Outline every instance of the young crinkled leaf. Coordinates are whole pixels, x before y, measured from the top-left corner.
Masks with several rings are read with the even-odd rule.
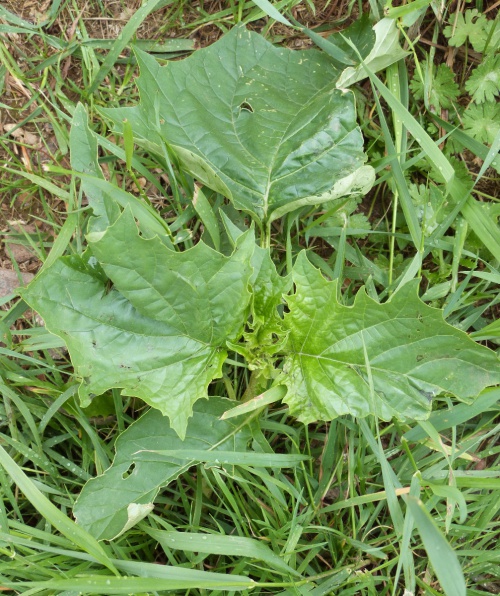
[[[366,192],[373,183],[373,169],[364,165],[363,140],[356,122],[355,105],[352,93],[334,89],[338,71],[328,56],[315,50],[296,51],[275,47],[259,35],[238,25],[212,46],[198,51],[188,58],[160,67],[154,58],[142,52],[136,52],[142,75],[137,79],[142,103],[135,107],[104,110],[105,115],[112,119],[118,128],[127,120],[132,127],[136,141],[151,150],[161,152],[161,144],[166,141],[174,150],[184,167],[203,183],[231,199],[235,207],[250,213],[258,223],[269,222],[304,204],[317,204],[354,192]]]
[[[226,356],[226,340],[238,340],[247,319],[250,297],[247,287],[252,271],[250,262],[255,244],[252,231],[240,237],[233,255],[226,257],[214,251],[201,242],[192,249],[179,253],[171,251],[156,237],[147,240],[139,236],[136,223],[127,208],[116,222],[104,232],[89,234],[88,239],[95,257],[85,259],[78,257],[62,258],[36,278],[24,292],[22,297],[44,317],[48,330],[64,339],[68,347],[76,373],[84,380],[79,393],[86,402],[91,393],[98,395],[113,387],[122,388],[125,395],[137,396],[170,417],[172,428],[183,438],[193,404],[200,398],[205,397],[208,384],[221,374],[221,368]],[[91,267],[96,255],[114,287],[110,292],[96,266]]]
[[[382,418],[423,419],[429,415],[431,397],[440,392],[449,392],[463,399],[474,397],[485,387],[500,382],[500,362],[494,352],[475,343],[463,332],[447,324],[443,319],[441,312],[426,305],[418,298],[416,282],[405,285],[386,304],[379,304],[367,296],[363,289],[358,292],[353,306],[347,307],[338,303],[336,282],[329,282],[309,263],[304,252],[299,255],[293,271],[296,293],[287,299],[290,311],[285,317],[285,326],[289,332],[282,382],[289,388],[285,399],[292,413],[305,423],[321,420],[330,420],[344,413],[362,417],[372,413]]]
[[[283,302],[283,295],[290,290],[292,281],[290,276],[283,277],[279,275],[270,254],[270,250],[256,246],[251,261],[253,271],[250,281],[252,290],[251,311],[251,321],[247,324],[250,330],[244,333],[244,343],[234,344],[229,343],[230,347],[245,357],[251,369],[261,369],[261,373],[265,376],[270,376],[275,372],[273,356],[282,349],[283,341],[276,341],[276,336],[283,336],[282,319],[278,312],[278,308]],[[231,242],[235,243],[243,233],[238,227],[234,225],[226,215],[222,214],[224,225]]]
[[[270,254],[270,250],[256,246],[253,253],[251,263],[253,270],[250,282],[252,289],[252,307],[251,311],[252,317],[251,328],[261,326],[275,328],[275,320],[279,319],[277,307],[282,304],[283,295],[289,291],[292,283],[290,276],[283,277],[279,275]],[[222,211],[221,216],[228,236],[233,246],[244,233]]]
[[[116,443],[116,455],[112,465],[101,475],[87,482],[74,507],[73,512],[78,523],[99,540],[114,538],[146,516],[153,509],[153,502],[160,488],[171,482],[197,462],[173,458],[169,461],[164,457],[162,461],[153,451],[162,450],[191,450],[216,451],[224,460],[224,453],[245,451],[250,438],[248,427],[239,428],[240,419],[222,421],[218,419],[231,402],[214,396],[208,401],[198,402],[194,407],[193,417],[189,421],[185,441],[181,440],[172,429],[168,419],[152,408],[120,435]]]

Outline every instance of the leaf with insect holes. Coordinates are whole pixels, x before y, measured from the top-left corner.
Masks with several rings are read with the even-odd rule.
[[[496,97],[500,92],[500,55],[495,56],[491,56],[482,62],[471,74],[465,85],[467,92],[471,95],[474,102],[479,103],[487,101],[494,102]]]
[[[204,184],[230,198],[236,208],[249,212],[258,223],[269,222],[302,205],[322,203],[353,191],[366,192],[373,183],[373,175],[367,176],[363,148],[362,134],[357,126],[353,93],[335,89],[338,71],[328,56],[315,50],[297,51],[275,47],[259,35],[238,25],[214,44],[196,52],[188,58],[161,67],[154,58],[143,52],[136,52],[141,71],[138,81],[141,103],[135,107],[102,110],[121,129],[125,119],[130,123],[137,143],[160,154],[165,141],[173,148],[183,167]]]
[[[484,388],[500,382],[500,362],[494,352],[475,343],[463,332],[446,323],[441,312],[426,305],[418,298],[416,281],[405,285],[385,304],[379,304],[367,296],[363,289],[358,292],[353,307],[344,306],[338,302],[337,282],[329,282],[308,262],[306,252],[301,252],[292,272],[297,292],[287,299],[290,312],[285,315],[285,327],[289,334],[281,381],[289,388],[284,401],[289,405],[291,413],[305,423],[321,420],[330,420],[341,415],[365,416],[371,413],[385,419],[424,419],[429,415],[432,396],[442,392],[449,392],[462,399],[474,397]]]
[[[179,458],[161,459],[153,452],[160,450],[178,450],[182,456],[182,450],[215,451],[223,461],[225,453],[246,451],[250,436],[248,427],[239,428],[241,421],[238,417],[224,422],[218,419],[232,402],[212,396],[208,401],[203,401],[195,403],[193,417],[189,420],[186,438],[183,442],[163,415],[152,408],[120,435],[116,443],[116,455],[112,465],[101,475],[87,482],[74,507],[73,512],[78,523],[99,540],[111,540],[146,516],[153,509],[153,502],[160,488],[167,485],[197,462]]]
[[[203,462],[206,467],[223,467],[228,474],[234,473],[235,465],[246,465],[276,468],[293,467],[308,459],[305,454],[257,453],[250,448],[251,432],[241,415],[221,420],[221,416],[231,407],[232,402],[223,398],[213,396],[206,400],[198,401],[193,408],[193,416],[189,421],[185,439],[181,440],[169,423],[168,419],[152,408],[125,430],[118,438],[115,446],[116,455],[111,466],[101,475],[87,482],[73,508],[73,512],[78,524],[99,540],[112,540],[137,523],[152,511],[154,501],[160,489],[169,484],[197,463]]]
[[[42,315],[49,330],[64,339],[68,347],[76,373],[84,381],[79,392],[85,404],[92,394],[99,395],[111,388],[122,388],[125,395],[137,396],[169,417],[174,430],[183,437],[194,402],[207,395],[207,387],[211,380],[221,375],[221,368],[226,356],[225,341],[239,339],[248,316],[250,300],[248,285],[252,269],[250,263],[255,244],[252,231],[248,232],[240,238],[232,255],[226,258],[201,242],[191,249],[181,253],[170,251],[157,236],[147,240],[140,236],[130,210],[126,210],[107,231],[89,234],[88,238],[94,256],[62,258],[36,278],[23,293],[24,299]],[[112,290],[103,278],[101,267],[113,284]],[[96,256],[101,264],[97,269]]]

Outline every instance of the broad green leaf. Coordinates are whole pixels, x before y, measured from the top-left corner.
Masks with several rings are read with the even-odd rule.
[[[164,449],[179,450],[187,449],[217,451],[222,461],[225,453],[245,450],[250,438],[248,427],[241,427],[241,419],[220,422],[219,417],[229,406],[231,402],[220,398],[210,398],[210,401],[200,401],[195,406],[193,416],[189,422],[185,441],[181,441],[165,417],[156,410],[150,410],[121,434],[116,443],[116,456],[111,467],[102,475],[88,481],[84,487],[73,509],[77,522],[97,539],[112,539],[139,521],[152,510],[154,500],[160,488],[175,480],[180,474],[190,468],[196,461],[158,459],[157,455],[151,451]]]
[[[237,208],[248,212],[259,222],[269,222],[304,204],[317,204],[325,201],[329,192],[336,186],[346,193],[357,184],[356,174],[365,161],[362,135],[356,124],[353,94],[334,89],[338,71],[328,56],[315,50],[295,51],[275,47],[258,35],[238,25],[211,47],[197,51],[189,58],[160,67],[154,58],[142,52],[136,52],[142,75],[137,79],[142,102],[136,107],[103,110],[120,129],[124,120],[130,122],[137,142],[151,150],[161,151],[161,144],[166,141],[175,151],[184,167],[204,184],[229,197]],[[348,188],[341,184],[344,179],[349,181]]]
[[[26,301],[42,315],[49,331],[63,338],[68,347],[76,373],[84,381],[80,389],[84,404],[92,394],[98,395],[113,387],[122,388],[125,395],[137,396],[170,417],[174,429],[183,437],[194,402],[206,395],[206,389],[212,379],[219,376],[226,356],[225,341],[239,338],[248,315],[250,296],[247,287],[251,273],[250,261],[254,246],[253,234],[249,232],[241,237],[233,254],[226,257],[214,251],[201,242],[192,249],[181,253],[172,252],[156,237],[147,240],[139,236],[134,220],[128,208],[107,231],[89,234],[89,241],[104,270],[115,286],[110,291],[94,256],[62,258],[36,278],[23,294]]]
[[[424,505],[421,500],[411,496],[408,496],[408,505],[414,519],[430,561],[436,575],[446,596],[466,596],[466,587],[463,572],[457,556],[453,549],[442,534]]]
[[[28,588],[31,594],[42,593],[70,594],[115,595],[122,594],[128,596],[132,594],[142,595],[169,592],[188,593],[194,589],[202,589],[232,592],[240,592],[244,590],[251,589],[256,585],[255,581],[245,576],[210,572],[173,566],[164,566],[157,564],[149,564],[159,569],[154,575],[137,577],[129,576],[118,577],[100,574],[94,575],[78,574],[70,579],[52,579],[44,581],[23,582],[19,581],[12,585],[13,589]],[[144,562],[144,568],[149,569]]]
[[[114,285],[141,314],[166,323],[189,337],[196,335],[197,339],[208,344],[222,345],[227,340],[239,336],[246,318],[250,296],[247,287],[252,271],[250,262],[255,246],[252,232],[248,232],[240,237],[233,257],[228,258],[210,248],[201,241],[191,250],[181,253],[172,251],[165,247],[158,238],[145,239],[139,236],[137,226],[129,210],[125,210],[115,224],[102,233],[91,233],[87,237],[93,253]]]
[[[382,418],[423,419],[429,415],[431,398],[437,393],[448,392],[462,399],[475,397],[483,388],[500,382],[500,362],[494,352],[473,342],[465,333],[447,324],[443,319],[441,311],[429,307],[418,298],[416,283],[405,284],[386,304],[379,304],[367,296],[364,290],[359,291],[352,307],[346,307],[338,303],[336,282],[328,282],[308,261],[305,253],[300,254],[293,271],[296,293],[287,299],[290,311],[285,317],[285,326],[289,333],[283,379],[289,390],[284,400],[289,404],[291,412],[304,422],[332,419],[343,414],[362,416],[372,413]]]
[[[376,24],[373,28],[375,35],[375,42],[370,52],[366,57],[363,63],[355,67],[347,67],[341,74],[337,82],[337,88],[346,88],[367,77],[367,72],[364,67],[365,64],[373,72],[378,72],[406,57],[409,54],[401,48],[399,44],[399,33],[395,19],[384,18]],[[356,61],[359,62],[359,56]]]
[[[103,175],[98,162],[98,147],[97,140],[94,134],[90,129],[88,125],[88,118],[86,110],[82,103],[78,103],[74,111],[70,135],[71,165],[72,169],[78,172],[90,174],[104,179]]]
[[[89,127],[87,113],[83,104],[79,103],[76,107],[73,116],[69,139],[71,166],[74,171],[86,175],[82,180],[82,189],[93,211],[93,217],[90,225],[95,229],[104,229],[116,220],[120,213],[119,204],[113,199],[114,187],[112,193],[107,193],[92,184],[92,178],[112,187],[105,179],[98,162],[98,146],[97,139]],[[116,192],[125,192],[120,189],[116,188]]]

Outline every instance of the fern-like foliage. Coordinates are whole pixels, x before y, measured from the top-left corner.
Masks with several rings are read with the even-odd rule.
[[[486,101],[493,102],[495,98],[500,92],[500,55],[490,56],[473,71],[465,85],[466,89],[471,96],[474,102],[479,103]]]
[[[457,47],[464,45],[468,38],[475,51],[483,53],[486,50],[493,51],[499,47],[500,41],[500,26],[497,21],[489,20],[484,14],[480,14],[477,9],[467,9],[464,14],[460,13],[450,19],[454,25],[449,25],[443,29],[445,36],[449,38],[450,45]]]
[[[459,89],[454,79],[454,75],[450,68],[443,63],[436,67],[426,59],[422,62],[423,81],[417,69],[415,72],[414,78],[409,85],[416,99],[421,100],[427,99],[426,104],[437,112],[442,108],[448,109],[452,107],[459,94]]]
[[[479,104],[471,104],[465,111],[463,115],[463,123],[465,131],[477,140],[487,144],[491,144],[500,130],[500,104],[494,102],[486,101],[485,103]]]

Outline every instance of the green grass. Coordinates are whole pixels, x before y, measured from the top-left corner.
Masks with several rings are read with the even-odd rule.
[[[110,543],[99,544],[73,521],[71,510],[84,483],[110,466],[117,437],[144,411],[144,404],[113,391],[86,410],[76,400],[77,384],[66,351],[19,298],[9,296],[1,311],[0,378],[0,589],[25,594],[153,594],[167,592],[195,595],[221,594],[232,589],[244,594],[319,594],[397,596],[413,585],[417,594],[453,594],[454,562],[461,566],[469,595],[499,593],[500,563],[498,554],[500,466],[498,389],[487,390],[470,406],[445,397],[437,398],[430,420],[422,424],[387,423],[343,417],[328,424],[303,425],[288,416],[287,409],[273,403],[261,411],[260,425],[251,427],[256,451],[311,455],[311,459],[285,471],[246,465],[233,467],[197,465],[161,491],[151,515]],[[146,194],[183,248],[190,248],[199,236],[202,224],[210,232],[210,211],[190,207],[189,184],[167,159],[130,151],[130,140],[113,139],[97,108],[137,102],[135,58],[125,48],[137,34],[168,44],[157,49],[161,59],[181,57],[191,50],[193,36],[204,45],[241,20],[286,44],[299,35],[264,15],[265,4],[234,0],[224,3],[150,0],[124,21],[103,2],[84,3],[63,0],[48,7],[43,28],[12,14],[16,2],[0,9],[0,103],[7,122],[36,136],[36,147],[11,131],[0,134],[0,218],[38,222],[37,234],[20,237],[36,251],[31,270],[51,264],[59,255],[82,252],[88,209],[68,162],[69,124],[78,101],[86,104],[104,148],[100,159],[108,177],[138,196]],[[304,208],[273,224],[272,239],[281,257],[277,269],[285,275],[300,248],[309,247],[312,260],[329,278],[341,277],[346,303],[363,283],[372,297],[383,300],[405,281],[421,276],[424,300],[444,310],[447,321],[498,349],[498,299],[500,239],[497,227],[499,175],[490,165],[498,153],[498,136],[491,148],[464,131],[453,111],[436,113],[409,90],[408,68],[392,66],[356,87],[359,115],[369,157],[378,174],[376,187],[358,208],[367,218],[357,220],[351,204],[337,213]],[[275,5],[281,13],[330,30],[337,24],[323,18],[333,6],[303,1],[283,0]],[[243,397],[249,373],[233,353],[221,380],[210,389],[213,394]],[[438,63],[444,58],[440,50],[414,39],[408,46],[410,74],[426,56]],[[456,80],[463,88],[476,59],[465,45],[452,65]],[[420,29],[438,45],[445,43],[441,25],[429,8]],[[445,200],[444,215],[425,228],[425,203],[437,209]],[[192,533],[193,546],[171,541],[174,532]],[[456,9],[448,2],[442,17],[452,23]],[[360,8],[353,2],[342,13],[343,21]],[[425,201],[416,202],[416,185],[420,185]],[[224,536],[242,539],[238,548]],[[485,11],[494,4],[483,2],[476,7]],[[115,23],[125,30],[117,41]],[[433,549],[444,537],[448,546]],[[60,27],[73,30],[70,40]],[[459,176],[452,177],[460,158]],[[383,9],[373,1],[371,11]],[[461,103],[471,101],[464,91]]]

